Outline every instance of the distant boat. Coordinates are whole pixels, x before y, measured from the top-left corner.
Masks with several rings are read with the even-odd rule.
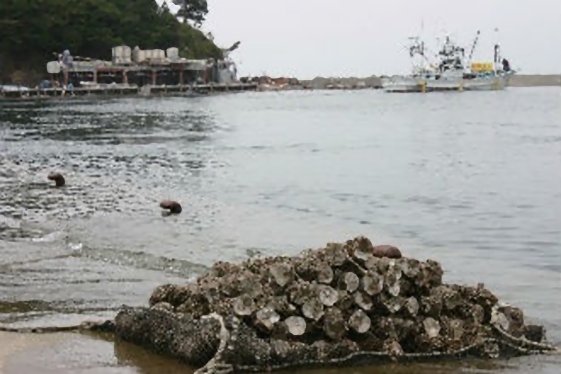
[[[433,63],[426,55],[424,44],[418,37],[409,38],[412,42],[409,48],[410,56],[413,61],[412,74],[382,79],[382,87],[387,92],[423,92],[446,91],[478,91],[501,90],[509,85],[510,77],[515,73],[510,67],[508,60],[500,58],[500,48],[498,44],[494,47],[494,62],[471,62],[471,58],[479,36],[479,31],[467,58],[465,54],[465,49],[457,45],[447,36],[442,47],[438,52]]]

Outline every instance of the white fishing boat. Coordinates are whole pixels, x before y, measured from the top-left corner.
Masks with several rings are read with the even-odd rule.
[[[510,78],[515,72],[511,69],[508,60],[500,58],[500,47],[497,43],[494,48],[494,62],[472,62],[472,57],[480,34],[478,30],[477,36],[472,44],[471,51],[466,58],[465,49],[455,43],[447,36],[443,45],[431,62],[427,56],[424,43],[419,41],[418,37],[410,38],[413,42],[409,49],[411,59],[418,58],[413,64],[412,74],[403,76],[394,76],[381,82],[385,92],[422,92],[455,91],[478,91],[501,90],[508,86]]]
[[[474,41],[469,56],[465,56],[465,49],[456,44],[447,36],[443,45],[437,55],[437,67],[434,79],[427,80],[426,87],[427,91],[499,90],[504,89],[510,74],[504,74],[505,62],[502,63],[502,69],[497,69],[500,59],[499,50],[499,46],[495,44],[495,54],[493,63],[485,62],[471,62],[473,53],[475,49],[479,35],[479,31]]]

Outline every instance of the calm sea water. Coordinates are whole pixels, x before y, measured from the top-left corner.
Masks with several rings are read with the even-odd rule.
[[[528,319],[545,324],[550,340],[561,343],[561,89],[512,89],[500,92],[412,95],[385,94],[378,91],[330,91],[238,94],[197,98],[147,98],[0,104],[0,324],[15,326],[73,324],[94,316],[113,316],[121,304],[145,305],[153,288],[161,283],[189,281],[217,260],[240,261],[256,254],[295,254],[304,249],[365,234],[378,244],[395,244],[408,256],[437,259],[444,265],[446,281],[467,284],[484,283],[502,299],[523,308]],[[68,368],[73,372],[125,372],[171,373],[172,365],[107,341],[73,336],[56,348],[44,347],[35,360],[13,358],[13,372]],[[531,362],[533,372],[556,372],[559,359],[522,360],[511,369],[524,371]],[[158,202],[168,197],[182,202],[182,215],[162,218]],[[55,190],[46,177],[51,170],[64,173],[68,187]]]

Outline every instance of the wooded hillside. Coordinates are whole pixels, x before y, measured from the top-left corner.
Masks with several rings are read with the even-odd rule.
[[[124,43],[132,48],[138,46],[143,49],[178,47],[181,56],[191,58],[222,58],[222,52],[214,43],[206,38],[203,33],[186,23],[179,22],[166,7],[159,8],[155,0],[0,0],[0,79],[5,83],[10,82],[14,72],[19,71],[19,76],[24,72],[26,77],[46,75],[46,62],[56,59],[52,52],[60,53],[67,48],[75,56],[82,56],[109,60],[111,56],[111,48]],[[202,9],[187,9],[187,19],[191,11],[193,20],[200,22],[207,12],[206,1],[199,0]]]

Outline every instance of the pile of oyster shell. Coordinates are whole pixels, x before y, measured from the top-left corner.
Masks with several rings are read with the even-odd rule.
[[[497,298],[481,284],[473,287],[443,284],[443,269],[438,262],[430,260],[424,261],[403,257],[397,248],[390,246],[373,246],[368,238],[358,237],[345,243],[328,243],[325,248],[305,251],[296,257],[282,256],[252,259],[239,264],[219,262],[193,283],[182,286],[167,284],[155,289],[150,299],[150,306],[199,317],[214,312],[224,315],[233,314],[255,329],[263,339],[277,339],[310,343],[321,341],[346,341],[358,350],[367,351],[405,353],[452,352],[474,344],[481,338],[490,336],[493,322],[500,324],[508,334],[538,342],[543,340],[545,332],[541,326],[525,325],[523,313],[519,308],[499,304]]]

